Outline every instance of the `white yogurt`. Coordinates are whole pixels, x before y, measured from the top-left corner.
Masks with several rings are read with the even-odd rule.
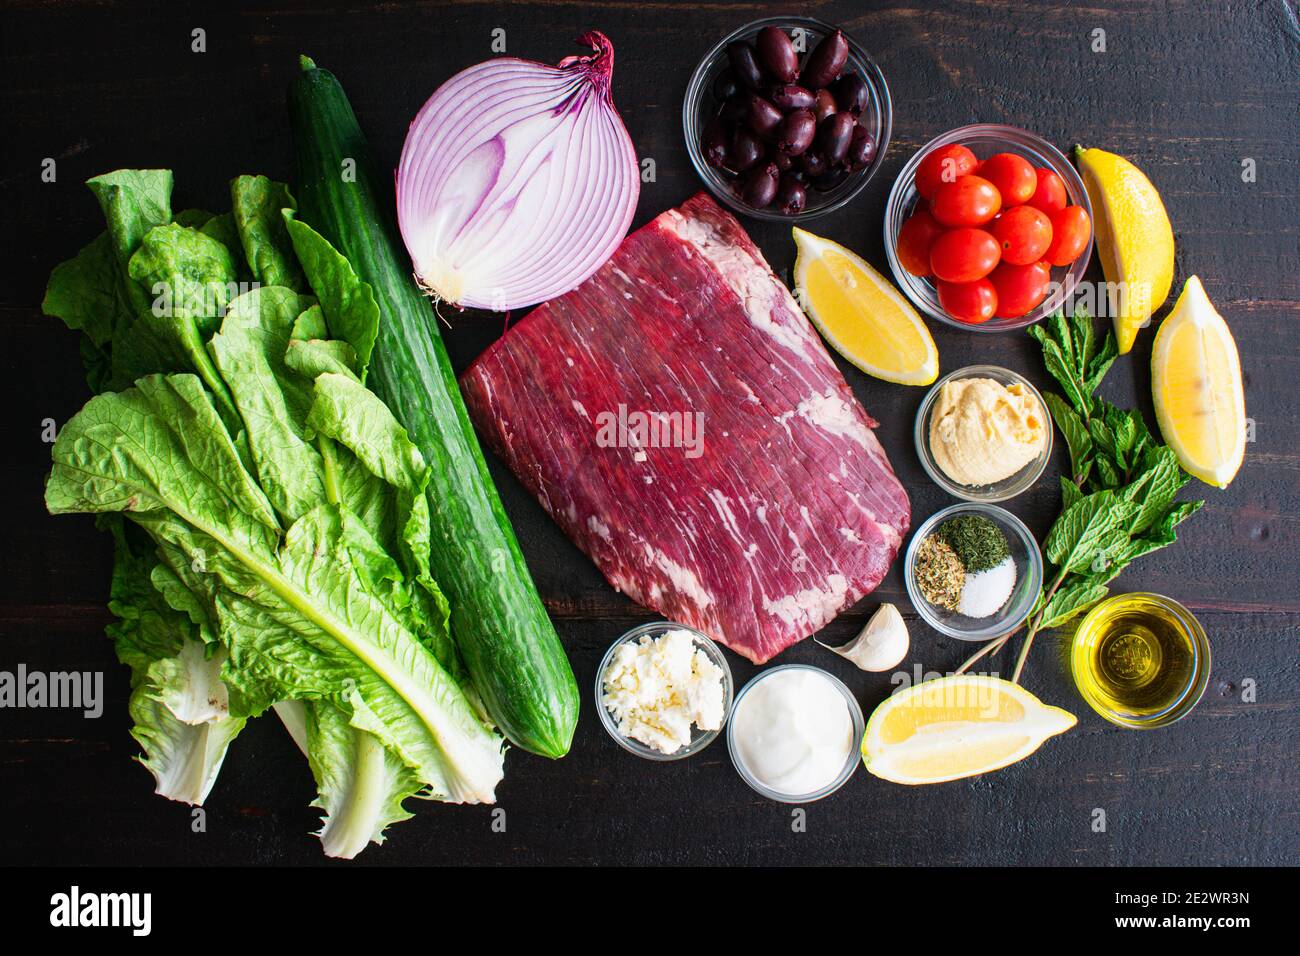
[[[762,677],[746,692],[734,711],[732,731],[740,760],[756,780],[773,791],[790,796],[808,795],[835,782],[854,748],[854,721],[843,695],[829,677],[811,668],[777,669]]]

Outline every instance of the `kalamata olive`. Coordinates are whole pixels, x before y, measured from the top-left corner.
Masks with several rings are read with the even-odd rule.
[[[840,110],[850,113],[856,117],[860,117],[865,109],[869,101],[869,90],[865,82],[857,72],[845,73],[829,88]]]
[[[787,215],[793,215],[801,212],[806,208],[807,198],[806,191],[803,185],[791,176],[787,174],[782,176],[774,199],[775,208],[781,213]]]
[[[776,165],[779,171],[783,174],[792,169],[794,162],[794,157],[785,153],[781,152],[779,148],[774,147],[769,149],[768,156],[769,160]]]
[[[751,169],[742,180],[741,197],[746,204],[757,209],[765,208],[771,203],[776,194],[779,183],[779,172],[775,164],[768,163]]]
[[[797,166],[794,166],[787,171],[783,172],[783,178],[789,178],[801,184],[806,184],[809,178],[806,172]]]
[[[738,82],[743,86],[751,90],[758,90],[762,84],[762,74],[753,46],[743,41],[735,41],[727,45],[726,52],[730,66]]]
[[[777,131],[777,144],[780,151],[792,157],[804,152],[812,142],[817,128],[816,122],[812,112],[805,110],[797,110],[787,114],[783,119]]]
[[[819,125],[817,133],[817,146],[823,154],[829,166],[833,167],[842,163],[848,149],[856,120],[850,113],[838,112],[828,118]]]
[[[830,91],[826,89],[820,89],[815,94],[814,114],[819,125],[828,117],[838,111],[837,103]]]
[[[748,93],[742,91],[735,94],[724,102],[720,114],[724,122],[734,126],[745,123],[748,117]]]
[[[798,71],[798,58],[790,37],[781,29],[775,26],[765,26],[757,35],[757,48],[760,65],[777,81],[783,83],[793,83]]]
[[[797,85],[787,84],[774,87],[768,92],[767,98],[780,109],[786,111],[811,109],[816,101],[814,94],[805,88]]]
[[[734,71],[730,68],[725,68],[715,77],[712,88],[714,98],[719,102],[724,102],[734,95],[740,87]]]
[[[702,148],[706,162],[712,167],[721,168],[727,165],[728,154],[726,125],[720,117],[714,117],[706,127],[702,140]]]
[[[774,105],[756,93],[749,93],[746,99],[746,109],[748,126],[764,140],[771,140],[776,134],[777,129],[783,118],[782,112]]]
[[[752,168],[762,160],[764,155],[764,147],[758,137],[747,127],[741,126],[735,128],[731,138],[729,153],[729,168],[738,172],[742,172]]]
[[[829,167],[825,157],[818,149],[809,149],[798,157],[798,166],[811,178],[815,178],[826,172]]]
[[[801,75],[801,84],[810,89],[817,89],[828,86],[839,77],[847,60],[848,44],[841,30],[837,30],[821,41],[810,54]]]
[[[870,164],[876,154],[876,143],[874,138],[866,127],[858,124],[853,131],[846,157],[847,164],[852,171],[864,168]]]
[[[824,192],[832,189],[839,185],[847,176],[847,170],[841,166],[830,169],[812,180],[812,185],[814,189]]]

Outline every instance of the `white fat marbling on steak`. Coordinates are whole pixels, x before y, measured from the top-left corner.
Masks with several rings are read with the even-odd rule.
[[[803,314],[735,220],[702,194],[629,236],[604,268],[575,291],[538,307],[471,366],[461,381],[472,417],[484,439],[616,588],[671,619],[699,628],[759,664],[816,630],[876,586],[887,571],[909,523],[908,503],[866,416]],[[622,403],[632,410],[702,415],[703,431],[698,458],[671,447],[598,447],[590,416]]]

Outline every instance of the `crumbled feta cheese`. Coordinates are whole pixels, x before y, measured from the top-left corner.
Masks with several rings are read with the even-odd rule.
[[[664,754],[671,754],[690,743],[692,722],[704,731],[720,729],[723,719],[723,673],[696,644],[690,631],[675,629],[653,638],[647,635],[617,648],[603,676],[603,703],[615,719],[620,735],[639,741]]]

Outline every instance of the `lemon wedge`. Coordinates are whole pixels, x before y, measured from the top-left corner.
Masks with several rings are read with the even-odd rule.
[[[862,745],[863,760],[868,771],[880,778],[907,785],[938,783],[990,772],[1030,756],[1050,737],[1074,727],[1077,718],[1062,709],[1046,705],[1019,685],[993,677],[963,674],[925,682],[893,694],[875,710],[868,721]]]
[[[1075,155],[1094,214],[1094,235],[1105,278],[1110,285],[1108,299],[1121,355],[1130,352],[1139,329],[1148,324],[1151,315],[1166,301],[1172,285],[1174,269],[1174,236],[1161,196],[1144,173],[1123,157],[1098,149],[1075,146]]]
[[[1153,402],[1161,433],[1186,471],[1207,483],[1223,489],[1232,480],[1243,462],[1246,439],[1246,424],[1243,383],[1238,351],[1227,324],[1211,303],[1197,275],[1189,278],[1171,313],[1162,323],[1153,345],[1152,368]]]
[[[937,379],[939,371],[938,351],[930,333],[919,314],[886,278],[846,247],[794,227],[793,234],[798,251],[794,276],[800,301],[821,335],[838,353],[863,372],[886,381],[908,385],[929,385]]]

